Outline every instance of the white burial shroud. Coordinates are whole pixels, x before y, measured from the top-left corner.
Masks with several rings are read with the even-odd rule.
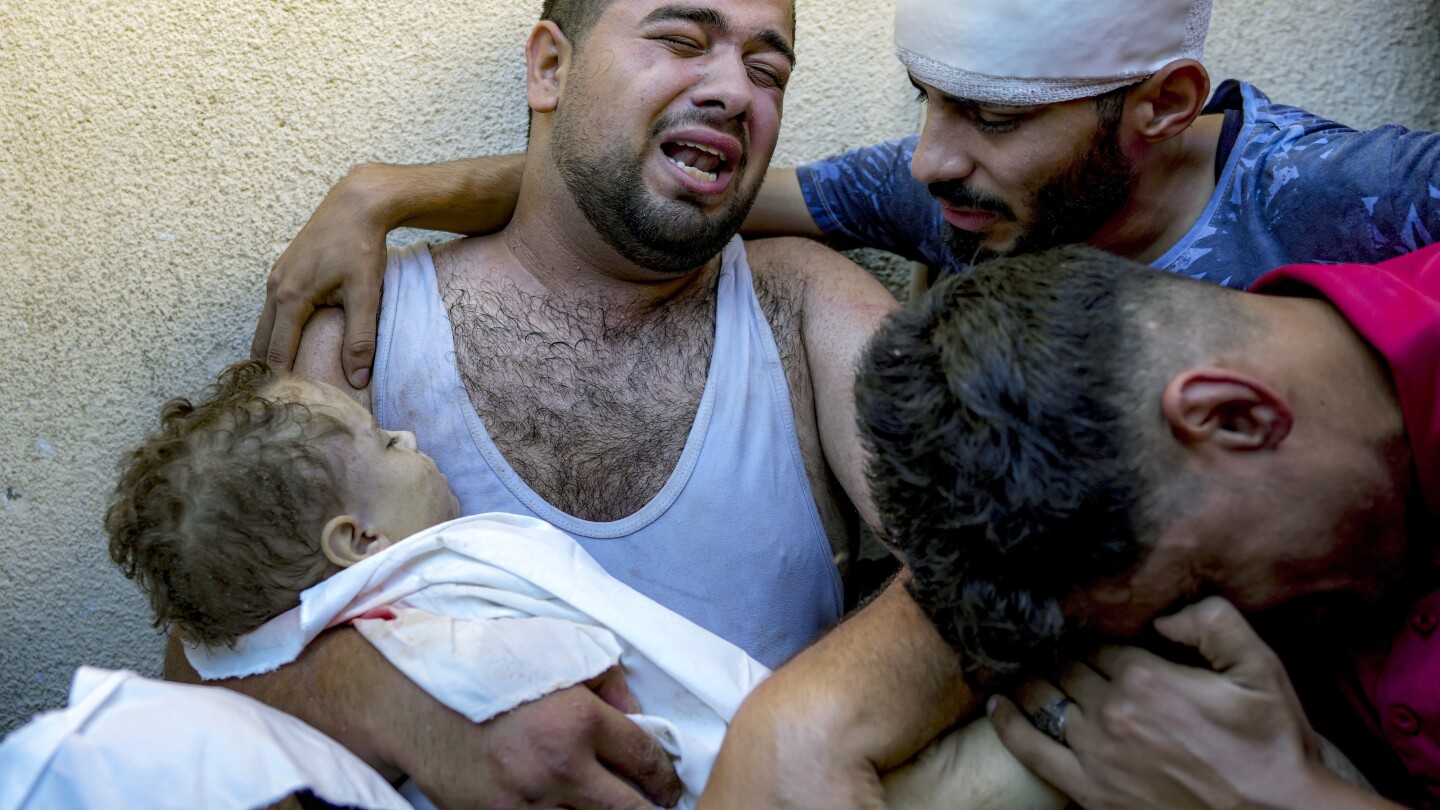
[[[738,648],[609,576],[572,538],[541,520],[508,514],[491,513],[461,518],[418,533],[303,592],[300,605],[242,638],[233,650],[187,647],[188,659],[206,680],[267,672],[294,660],[308,643],[329,627],[349,622],[401,671],[445,704],[478,723],[556,690],[585,682],[619,663],[644,714],[632,717],[665,746],[687,791],[681,805],[692,804],[704,787],[729,721],[743,699],[770,671]]]
[[[228,689],[154,681],[129,672],[80,667],[74,675],[67,708],[44,713],[6,738],[0,749],[0,810],[75,810],[146,807],[155,810],[249,810],[265,807],[304,789],[333,805],[368,810],[407,810],[412,806],[373,770],[338,743],[297,719]]]

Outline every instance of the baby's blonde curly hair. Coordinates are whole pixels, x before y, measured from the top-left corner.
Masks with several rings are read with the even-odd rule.
[[[233,645],[235,639],[298,603],[298,593],[327,576],[330,564],[319,549],[323,524],[342,511],[337,478],[315,440],[347,430],[337,419],[274,395],[274,384],[286,378],[262,361],[246,360],[225,368],[202,402],[174,398],[162,405],[160,429],[122,460],[120,478],[105,517],[111,559],[148,594],[158,628],[176,628],[188,642],[210,645]]]

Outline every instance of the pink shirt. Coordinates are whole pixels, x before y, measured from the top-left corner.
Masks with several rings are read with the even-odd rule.
[[[1323,294],[1388,362],[1407,429],[1419,493],[1428,508],[1430,537],[1412,538],[1419,542],[1440,542],[1440,247],[1440,243],[1376,265],[1299,265],[1282,268],[1263,277],[1252,289],[1273,293],[1297,283]],[[1404,625],[1384,655],[1357,655],[1353,661],[1357,688],[1351,695],[1367,726],[1393,750],[1432,804],[1440,802],[1440,631],[1440,593],[1439,589],[1413,603]],[[1431,576],[1440,589],[1439,566]]]

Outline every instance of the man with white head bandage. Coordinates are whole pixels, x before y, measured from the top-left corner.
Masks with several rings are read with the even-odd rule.
[[[1086,242],[1160,268],[1245,289],[1270,267],[1297,261],[1382,261],[1435,241],[1440,203],[1431,192],[1440,177],[1440,136],[1389,126],[1363,133],[1292,107],[1273,103],[1249,83],[1225,81],[1211,95],[1209,76],[1201,64],[1211,0],[1040,0],[944,2],[901,0],[896,9],[896,52],[929,106],[922,135],[858,150],[797,169],[798,184],[819,230],[846,243],[883,247],[953,271],[990,256],[1028,253],[1065,243]]]
[[[896,54],[915,79],[941,89],[955,97],[984,103],[1044,105],[1099,95],[1141,81],[1177,59],[1201,60],[1209,27],[1210,0],[1151,0],[1139,15],[1131,2],[1071,2],[1060,8],[1049,0],[974,0],[940,5],[929,0],[898,0],[896,14]]]

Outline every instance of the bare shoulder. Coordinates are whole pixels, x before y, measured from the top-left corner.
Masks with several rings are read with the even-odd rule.
[[[849,262],[844,256],[816,240],[800,237],[769,237],[771,238],[749,239],[745,241],[747,252],[753,262],[782,262],[818,258],[823,261],[837,260]]]
[[[753,269],[759,274],[770,275],[781,273],[795,279],[806,279],[824,274],[837,273],[842,276],[869,276],[866,271],[835,250],[815,240],[798,237],[777,237],[746,241],[747,256]]]
[[[351,386],[345,376],[341,361],[344,338],[344,310],[338,307],[322,307],[316,309],[304,328],[293,369],[296,374],[332,385],[353,398],[368,410],[370,406],[370,388],[356,389]]]
[[[898,306],[894,296],[867,271],[833,249],[810,239],[789,237],[747,241],[747,257],[760,284],[788,291],[799,298],[808,320],[845,314],[841,321],[869,333],[886,314]],[[828,325],[832,328],[841,325],[833,322]]]
[[[881,323],[898,305],[894,297],[867,271],[826,246],[801,238],[776,238],[749,243],[747,253],[757,281],[757,291],[766,286],[794,295],[791,305],[801,314],[797,334],[813,395],[815,424],[826,463],[864,520],[873,527],[878,524],[864,476],[865,462],[856,427],[853,391],[858,358],[869,339]]]

